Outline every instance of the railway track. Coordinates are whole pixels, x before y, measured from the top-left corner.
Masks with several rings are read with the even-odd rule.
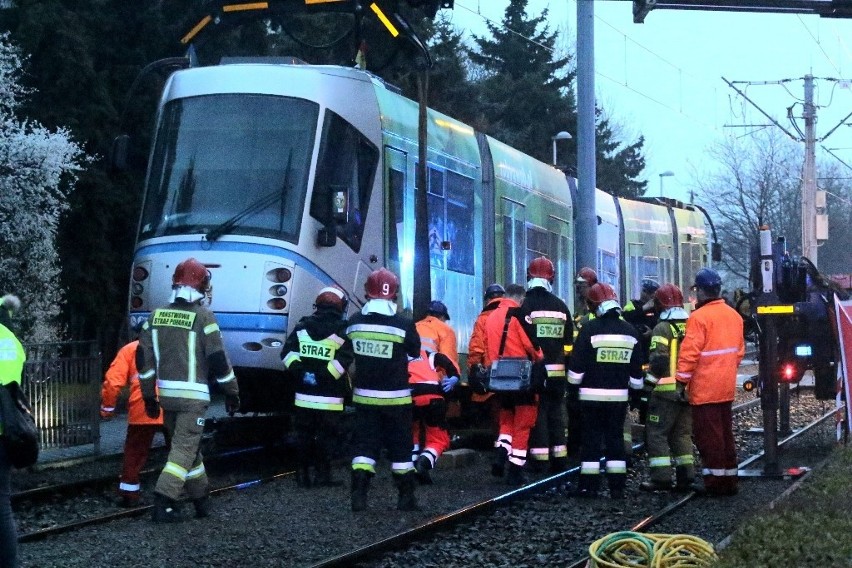
[[[457,510],[428,520],[416,526],[349,551],[325,559],[312,565],[313,568],[329,568],[347,566],[392,566],[400,564],[400,559],[392,558],[384,562],[374,560],[404,548],[420,548],[418,554],[429,556],[429,541],[437,535],[446,534],[456,528],[456,534],[461,531],[457,527],[480,519],[504,508],[515,501],[526,500],[543,493],[557,493],[579,472],[575,469],[549,477],[486,500],[465,506]],[[697,494],[693,492],[666,501],[662,506],[657,507],[657,501],[652,499],[653,510],[649,509],[639,522],[614,526],[612,532],[627,530],[635,532],[644,532],[687,507],[695,500]],[[836,413],[834,408],[779,442],[779,448],[791,443],[834,417]],[[760,407],[757,399],[737,405],[734,409],[735,416],[740,417]],[[739,465],[740,469],[752,466],[764,456],[762,450],[742,461]],[[579,568],[586,565],[588,559],[586,555],[575,559],[566,566]]]

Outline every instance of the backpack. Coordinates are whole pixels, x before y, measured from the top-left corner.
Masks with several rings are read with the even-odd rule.
[[[37,427],[28,401],[24,393],[17,383],[11,383],[0,387],[0,423],[2,423],[2,432],[0,436],[0,442],[4,446],[9,462],[16,468],[24,468],[35,464],[38,458],[39,450],[38,442],[39,438]]]

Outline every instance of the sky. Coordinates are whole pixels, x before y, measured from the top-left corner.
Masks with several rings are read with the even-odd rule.
[[[795,104],[794,115],[801,117],[805,74],[814,75],[818,141],[852,112],[852,20],[821,18],[809,15],[739,13],[654,9],[641,24],[633,24],[632,2],[623,0],[596,0],[595,5],[595,96],[627,141],[645,136],[647,195],[659,196],[661,183],[664,195],[688,201],[695,178],[715,169],[707,150],[728,136],[745,136],[761,127],[741,128],[734,125],[764,125],[770,122],[721,79],[726,77],[789,132],[797,134],[787,118],[787,108]],[[499,24],[509,0],[455,0],[455,10],[445,12],[457,28],[467,35],[487,35],[486,19]],[[547,7],[549,27],[559,30],[570,53],[576,53],[576,22],[577,0],[528,0],[528,15],[539,15]],[[817,145],[817,163],[843,162],[852,166],[852,126],[843,125]],[[696,202],[708,201],[711,197],[698,195]],[[664,171],[675,175],[661,177]]]

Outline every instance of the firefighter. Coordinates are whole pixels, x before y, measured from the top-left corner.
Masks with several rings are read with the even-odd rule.
[[[608,284],[598,283],[589,288],[585,297],[589,308],[597,316],[582,327],[575,343],[569,369],[568,381],[578,392],[582,418],[581,465],[580,478],[576,493],[580,497],[596,497],[600,482],[600,459],[602,445],[606,461],[606,473],[611,498],[623,499],[626,480],[627,458],[622,439],[622,429],[625,419],[630,389],[642,388],[642,370],[639,333],[619,316],[621,311],[614,289]]]
[[[283,364],[295,382],[294,427],[299,448],[296,481],[299,486],[307,488],[314,486],[336,486],[342,483],[333,480],[331,474],[331,458],[343,435],[344,400],[351,394],[347,371],[353,360],[352,345],[346,336],[346,322],[344,318],[348,301],[344,292],[335,285],[321,288],[314,302],[314,313],[301,319],[287,339],[281,353]],[[314,478],[309,474],[312,467],[314,471]]]
[[[530,392],[498,392],[497,397],[500,404],[498,437],[495,443],[496,457],[492,467],[492,476],[503,477],[508,462],[507,484],[513,486],[524,485],[523,468],[526,463],[530,433],[536,422],[538,402],[538,394]],[[534,362],[542,359],[542,353],[536,350],[529,335],[530,331],[525,325],[520,308],[525,292],[523,286],[511,284],[506,287],[505,297],[501,298],[498,305],[487,318],[485,323],[486,339],[486,351],[484,363],[488,368],[499,357],[525,357]]]
[[[153,311],[149,320],[143,324],[136,357],[140,385],[147,415],[151,418],[158,417],[162,407],[164,424],[171,446],[166,465],[156,483],[152,516],[153,523],[182,521],[177,501],[184,489],[193,503],[196,518],[209,516],[209,487],[200,447],[210,395],[207,380],[212,377],[224,392],[226,410],[232,414],[239,409],[238,385],[223,345],[220,330],[213,312],[201,303],[211,298],[210,273],[197,259],[189,258],[178,264],[173,275],[173,290],[170,304]]]
[[[472,388],[470,399],[471,405],[481,405],[477,408],[483,408],[490,420],[494,437],[496,438],[499,428],[499,407],[493,393],[486,390],[483,381],[487,380],[488,369],[484,364],[486,352],[485,334],[485,323],[488,316],[499,306],[499,301],[505,294],[505,289],[499,284],[493,283],[486,288],[483,298],[484,307],[475,321],[468,346],[468,383]]]
[[[587,289],[598,282],[597,275],[593,268],[583,267],[578,272],[575,282],[575,307],[573,337],[575,343],[581,327],[594,318],[594,314],[589,311],[585,299]],[[579,451],[582,437],[581,432],[581,413],[580,404],[577,398],[577,389],[568,388],[566,395],[566,402],[568,433],[567,443],[569,453],[572,463],[579,459]],[[632,446],[632,439],[629,445]]]
[[[522,313],[532,332],[534,344],[542,350],[544,359],[533,367],[533,373],[540,376],[532,380],[543,387],[540,396],[536,424],[531,433],[529,453],[533,470],[544,471],[548,463],[551,474],[567,470],[566,401],[566,370],[573,343],[573,325],[570,311],[564,302],[551,292],[555,274],[554,264],[546,257],[539,257],[530,262],[527,271],[527,290],[521,309]]]
[[[428,304],[426,317],[416,322],[416,328],[421,340],[422,346],[426,351],[442,353],[451,359],[457,369],[459,365],[458,358],[456,332],[446,323],[450,318],[447,307],[443,302],[435,300]]]
[[[7,388],[13,390],[20,387],[26,358],[24,348],[14,332],[11,321],[12,312],[20,308],[20,300],[16,295],[6,294],[0,300],[0,388]],[[11,464],[2,441],[2,422],[0,422],[0,566],[12,568],[17,566],[17,554],[18,550],[16,528],[11,502]]]
[[[722,279],[714,269],[702,268],[695,276],[696,307],[687,321],[684,339],[678,356],[676,380],[684,386],[692,411],[694,437],[703,465],[703,486],[697,484],[694,489],[713,495],[732,495],[737,493],[737,457],[732,428],[732,403],[735,397],[737,369],[745,351],[742,317],[720,297]]]
[[[675,491],[687,491],[695,475],[692,445],[692,419],[689,404],[683,397],[683,388],[679,387],[675,377],[679,350],[684,336],[688,315],[683,306],[684,299],[680,288],[673,284],[665,284],[656,289],[653,300],[660,320],[653,330],[650,344],[649,371],[645,376],[646,390],[650,390],[646,431],[646,443],[651,480],[642,483],[639,488],[650,491],[671,489],[671,465],[675,466]]]
[[[640,286],[640,297],[630,301],[625,305],[622,316],[627,322],[632,324],[639,331],[642,342],[643,362],[646,372],[649,359],[652,331],[657,323],[657,316],[655,312],[654,295],[660,285],[655,280],[648,278],[642,278]],[[638,410],[640,424],[646,425],[650,393],[650,389],[644,388],[641,390],[633,392],[629,406],[631,410]]]
[[[100,412],[102,419],[109,420],[114,417],[117,399],[121,390],[129,385],[127,428],[122,469],[118,490],[120,507],[132,507],[140,504],[140,473],[147,460],[154,437],[157,433],[163,431],[163,423],[162,412],[155,418],[148,417],[140,388],[136,362],[136,352],[140,341],[136,338],[121,348],[107,370],[102,384],[101,397],[102,402]],[[134,328],[134,334],[138,334],[141,326]]]
[[[351,507],[353,511],[364,511],[367,506],[367,496],[371,479],[375,474],[375,465],[383,445],[387,448],[395,484],[398,490],[397,510],[414,510],[418,508],[415,496],[415,469],[411,458],[412,444],[412,400],[408,377],[408,359],[419,357],[421,349],[420,340],[413,322],[402,315],[398,315],[396,302],[399,283],[397,276],[384,267],[369,275],[365,284],[366,303],[360,312],[350,319],[346,334],[352,342],[356,369],[353,379],[353,404],[355,409],[353,442],[355,453],[352,463]]]
[[[459,369],[447,355],[437,352],[430,352],[422,348],[419,356],[408,362],[409,382],[412,388],[413,408],[413,447],[412,456],[418,481],[422,484],[432,484],[430,472],[443,452],[450,448],[450,440],[446,422],[447,406],[446,395],[451,392],[459,380]],[[425,346],[425,340],[421,337],[421,341]]]

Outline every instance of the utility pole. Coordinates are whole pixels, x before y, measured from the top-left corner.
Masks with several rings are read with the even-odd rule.
[[[578,159],[577,163],[578,189],[578,200],[576,220],[577,234],[582,236],[575,241],[577,268],[587,266],[597,270],[597,219],[595,206],[596,188],[595,102],[594,47],[594,1],[578,1],[577,6],[577,81]]]
[[[818,267],[817,258],[818,252],[816,226],[816,197],[817,187],[816,180],[815,147],[816,143],[815,134],[816,112],[813,102],[814,87],[812,75],[808,74],[804,79],[804,109],[803,116],[805,124],[805,152],[803,172],[802,205],[802,255],[808,258],[814,265]]]

